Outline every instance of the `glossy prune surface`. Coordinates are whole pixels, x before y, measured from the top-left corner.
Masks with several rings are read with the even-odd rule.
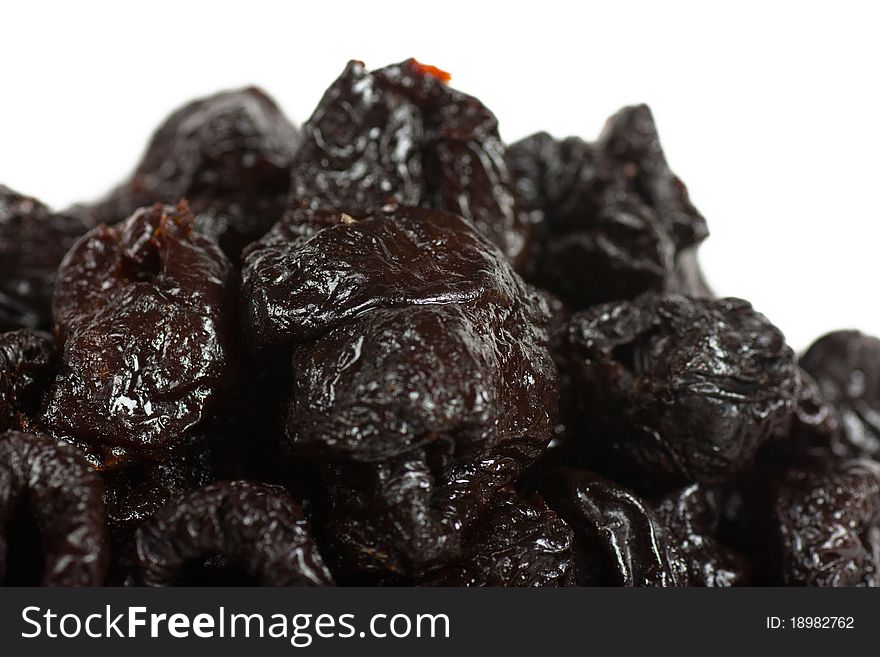
[[[155,132],[132,176],[100,202],[86,209],[86,214],[96,223],[115,224],[128,218],[139,208],[158,202],[175,204],[186,198],[195,216],[195,230],[216,239],[227,255],[235,262],[243,247],[263,234],[283,213],[289,188],[291,161],[299,140],[299,132],[283,114],[273,99],[256,86],[229,91],[193,101],[173,112]]]
[[[228,481],[215,483],[187,494],[155,513],[138,528],[136,534],[136,581],[142,585],[157,586],[192,583],[186,580],[191,578],[202,584],[215,583],[210,577],[232,580],[238,576],[245,582],[265,586],[319,586],[333,583],[314,542],[308,522],[297,504],[286,490],[280,487],[245,481]]]
[[[104,584],[109,558],[109,545],[106,538],[101,482],[80,454],[70,446],[56,444],[49,439],[12,431],[0,433],[0,581],[7,585],[74,586],[99,586]]]
[[[101,450],[123,449],[137,453],[165,449],[181,442],[218,409],[231,383],[231,352],[235,335],[235,275],[228,259],[211,240],[193,231],[193,217],[184,204],[176,208],[159,204],[141,210],[116,227],[98,226],[77,243],[60,265],[55,301],[56,335],[61,350],[58,376],[48,391],[41,423],[50,432]]]
[[[49,329],[52,321],[51,306],[56,269],[69,248],[87,229],[86,225],[73,216],[53,213],[41,202],[0,185],[0,331],[9,331],[21,328]]]
[[[12,429],[21,429],[39,409],[40,397],[54,377],[56,365],[54,343],[51,335],[42,332],[25,329],[0,334],[0,432]]]
[[[564,368],[571,380],[566,402],[573,422],[583,430],[580,446],[629,480],[643,479],[657,487],[682,485],[692,482],[715,483],[729,478],[750,464],[757,449],[770,438],[788,432],[800,390],[799,372],[793,354],[780,331],[744,301],[736,299],[705,300],[675,295],[647,294],[632,301],[602,305],[573,315],[565,340]]]

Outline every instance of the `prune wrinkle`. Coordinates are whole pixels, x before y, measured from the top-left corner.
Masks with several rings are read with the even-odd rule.
[[[39,584],[43,586],[101,586],[104,582],[109,559],[109,547],[106,539],[101,481],[75,449],[65,445],[57,445],[50,439],[12,431],[0,434],[0,580],[16,575],[7,571],[7,549],[24,537],[20,535],[7,535],[6,531],[15,518],[16,512],[25,509],[39,535],[40,545],[28,557],[41,556],[43,561],[33,569],[41,574]]]
[[[284,488],[246,481],[216,482],[187,494],[154,514],[136,530],[136,579],[141,584],[151,586],[171,585],[179,581],[182,570],[192,563],[217,558],[240,569],[250,580],[264,586],[311,586],[332,585],[333,581],[325,566],[311,534],[310,526],[299,506]]]

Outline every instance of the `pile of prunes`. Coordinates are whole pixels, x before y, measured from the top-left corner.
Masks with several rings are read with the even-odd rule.
[[[264,92],[252,87],[195,101],[174,112],[156,132],[132,175],[100,201],[55,212],[33,198],[0,186],[0,582],[10,585],[717,586],[756,585],[871,586],[880,584],[880,340],[852,330],[825,335],[798,358],[779,330],[745,300],[715,297],[701,274],[697,253],[708,227],[667,162],[648,106],[626,107],[609,119],[596,142],[539,133],[509,146],[500,139],[496,117],[477,99],[451,88],[446,72],[411,60],[372,71],[351,61],[301,129],[294,126]]]

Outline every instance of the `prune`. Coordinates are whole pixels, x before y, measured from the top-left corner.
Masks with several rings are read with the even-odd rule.
[[[659,489],[693,482],[714,483],[726,480],[751,463],[757,448],[773,436],[788,432],[800,390],[800,378],[794,356],[780,331],[742,299],[698,300],[676,295],[646,294],[633,301],[598,306],[573,315],[567,336],[565,369],[571,380],[566,402],[571,421],[579,430],[581,447],[607,463],[611,471],[630,482]]]
[[[76,451],[67,445],[57,445],[49,439],[11,431],[0,434],[0,580],[9,585],[78,586],[98,586],[103,584],[108,562],[109,552],[106,542],[100,480]]]
[[[220,407],[233,375],[230,352],[235,334],[235,275],[228,260],[211,240],[193,232],[193,216],[183,204],[176,209],[158,204],[135,213],[130,219],[115,227],[98,226],[77,243],[60,266],[55,300],[56,332],[62,350],[58,375],[48,392],[42,423],[52,435],[69,437],[94,449],[108,451],[155,452],[179,444]]]
[[[289,188],[291,161],[299,140],[299,133],[269,96],[259,88],[248,88],[224,92],[191,102],[171,114],[154,134],[132,177],[87,211],[95,223],[115,224],[131,216],[137,209],[157,202],[176,203],[182,198],[187,198],[195,215],[195,229],[217,240],[227,255],[235,261],[244,246],[262,235],[283,213]]]
[[[51,301],[56,270],[64,255],[79,236],[86,232],[87,228],[81,221],[71,216],[53,213],[36,199],[22,195],[0,184],[0,332],[22,328],[46,329],[51,326]]]
[[[866,460],[837,460],[818,465],[798,466],[782,472],[772,470],[772,476],[762,476],[745,496],[746,509],[741,515],[746,518],[743,529],[758,568],[761,583],[791,586],[880,586],[880,464]]]
[[[362,62],[352,61],[325,94],[303,131],[303,141],[294,159],[292,179],[293,205],[302,204],[313,209],[329,209],[355,214],[373,211],[389,203],[425,207],[457,213],[472,222],[479,232],[494,242],[517,266],[522,265],[527,245],[528,221],[521,211],[504,158],[505,148],[499,137],[496,117],[476,99],[446,86],[448,77],[413,60],[368,73]]]
[[[418,577],[419,585],[446,586],[573,586],[575,573],[574,560],[573,535],[571,529],[539,499],[527,503],[512,494],[501,493],[478,523],[463,540],[465,547],[459,560]]]
[[[654,506],[654,513],[658,522],[659,532],[665,542],[673,547],[673,561],[684,574],[684,579],[692,586],[719,587],[740,586],[746,584],[750,575],[750,566],[744,557],[733,549],[721,543],[716,537],[720,515],[718,505],[712,493],[699,484],[691,484],[667,496]]]
[[[851,457],[880,458],[880,339],[854,331],[838,331],[829,334],[816,341],[800,359],[800,364],[816,381],[824,398],[838,410],[841,418],[842,436],[837,445],[837,452]]]
[[[549,506],[574,530],[577,558],[577,583],[582,586],[608,585],[625,586],[679,586],[687,584],[686,574],[677,564],[657,527],[657,522],[649,504],[627,489],[585,470],[575,470],[563,467],[551,470],[537,480],[537,488]]]
[[[333,583],[311,535],[309,524],[298,505],[283,488],[245,481],[217,482],[189,493],[151,516],[136,531],[136,578],[141,585],[164,586],[191,582],[212,583],[218,575],[222,584],[237,580],[265,586],[329,585]]]
[[[560,141],[545,133],[538,133],[511,146],[506,157],[517,181],[517,188],[536,225],[533,230],[534,242],[526,272],[528,279],[560,296],[576,310],[599,303],[620,299],[630,299],[646,291],[673,291],[696,296],[711,296],[696,262],[695,247],[708,236],[705,220],[690,202],[685,187],[669,168],[661,147],[653,118],[646,105],[625,108],[610,119],[596,144],[573,137]]]
[[[0,432],[11,429],[21,429],[25,419],[31,418],[39,409],[40,396],[48,386],[54,375],[55,366],[54,345],[51,335],[27,329],[0,334]]]

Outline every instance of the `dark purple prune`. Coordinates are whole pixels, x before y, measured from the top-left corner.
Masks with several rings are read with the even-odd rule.
[[[665,542],[657,521],[649,504],[627,489],[588,471],[561,467],[546,472],[535,481],[536,488],[549,506],[573,529],[575,540],[578,584],[582,586],[654,586],[663,587],[687,585],[687,573]]]
[[[55,444],[51,439],[10,431],[0,434],[0,581],[7,585],[76,586],[99,586],[104,584],[110,549],[106,540],[100,479],[73,447]]]
[[[880,586],[880,465],[870,460],[838,460],[795,467],[782,471],[764,471],[748,485],[743,497],[744,510],[739,511],[740,532],[744,537],[745,549],[754,559],[759,583],[772,585],[837,587],[856,586]]]
[[[48,432],[105,452],[124,450],[138,454],[166,450],[186,439],[221,406],[233,375],[230,360],[236,328],[234,299],[236,280],[231,264],[212,240],[193,232],[193,216],[183,204],[176,209],[158,204],[135,213],[130,219],[114,227],[98,226],[77,243],[60,266],[55,300],[56,334],[62,350],[58,375],[48,392],[41,423]]]
[[[265,586],[317,586],[334,584],[312,537],[309,524],[300,508],[286,490],[280,487],[245,481],[228,481],[216,483],[189,493],[155,513],[138,528],[136,534],[136,580],[140,585],[163,586],[196,583],[200,584],[242,582]]]
[[[508,493],[501,493],[463,540],[464,548],[459,560],[419,576],[417,580],[420,585],[443,586],[513,586],[520,587],[543,586],[569,586],[574,584],[575,575],[573,537],[571,529],[539,499],[528,502]]]
[[[517,189],[535,224],[530,257],[525,271],[528,279],[560,296],[576,310],[602,302],[632,298],[646,291],[672,291],[695,296],[711,296],[696,262],[695,247],[708,236],[705,220],[691,204],[685,187],[668,167],[650,110],[644,105],[625,108],[611,118],[596,144],[573,137],[560,141],[545,133],[538,133],[511,146],[506,157],[517,182]]]
[[[28,329],[14,331],[0,334],[0,432],[11,429],[21,429],[39,410],[40,397],[54,377],[55,367],[54,343],[51,335]]]
[[[692,482],[716,483],[729,478],[751,463],[757,449],[770,438],[788,432],[800,390],[800,375],[794,356],[780,331],[744,301],[736,299],[702,300],[673,295],[647,294],[632,301],[598,306],[573,315],[566,338],[564,370],[570,381],[564,404],[569,421],[578,428],[579,446],[606,464],[611,472],[640,489],[662,490]]]
[[[36,199],[22,195],[0,184],[0,331],[8,331],[20,328],[46,329],[52,326],[51,303],[56,270],[65,254],[79,236],[86,232],[87,228],[81,221],[71,216],[53,213]]]
[[[291,162],[299,140],[298,132],[268,95],[258,88],[248,88],[224,92],[189,103],[171,114],[154,134],[141,161],[131,178],[86,212],[97,223],[115,224],[131,216],[137,209],[157,202],[176,203],[182,198],[187,198],[195,216],[195,229],[217,240],[227,255],[235,261],[244,246],[262,235],[283,213],[289,188]]]
[[[842,437],[836,444],[835,453],[852,457],[880,459],[880,339],[854,331],[838,331],[826,335],[815,342],[800,359],[800,364],[815,380],[824,398],[838,410],[841,419]]]
[[[504,157],[505,150],[499,136],[496,118],[479,100],[447,87],[448,76],[431,67],[410,60],[369,73],[361,62],[352,61],[325,94],[303,130],[303,141],[293,161],[292,196],[294,206],[334,210],[351,214],[368,213],[390,203],[455,212],[468,220],[518,266],[524,262],[529,224],[521,210]]]
[[[672,560],[684,573],[689,586],[720,587],[741,586],[747,584],[750,573],[750,566],[744,557],[733,549],[721,543],[716,537],[720,514],[717,502],[712,494],[699,484],[691,484],[667,496],[653,507],[663,541],[674,548]]]

